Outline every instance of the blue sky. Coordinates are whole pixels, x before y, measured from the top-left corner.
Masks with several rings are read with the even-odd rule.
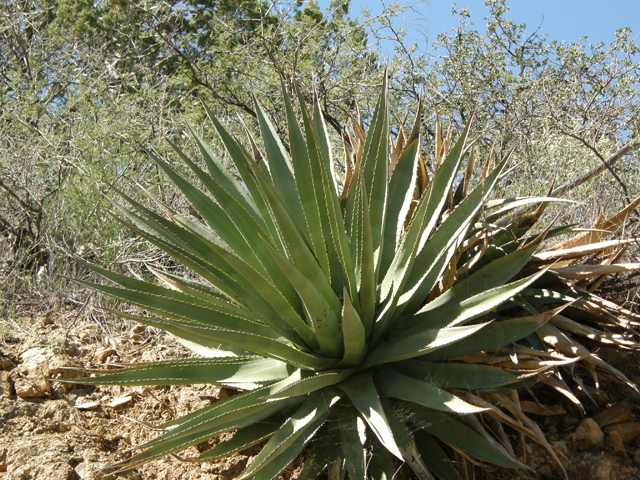
[[[613,40],[615,31],[619,28],[627,26],[633,30],[632,38],[640,42],[640,0],[507,0],[507,4],[510,8],[509,15],[516,23],[526,23],[528,33],[533,32],[541,24],[540,33],[548,34],[549,40],[576,42],[583,36],[588,36],[587,42],[595,44],[602,41],[608,44]],[[438,34],[457,25],[458,19],[450,14],[453,3],[468,10],[475,25],[481,31],[484,26],[484,18],[487,13],[484,6],[484,0],[432,0],[421,3],[417,0],[402,2],[399,4],[414,5],[416,12],[408,12],[399,19],[399,26],[404,19],[404,26],[415,42],[420,39],[423,47],[427,31],[431,43]],[[368,7],[374,15],[382,10],[381,0],[352,0],[351,17],[358,16],[363,7]],[[330,0],[318,0],[319,5],[325,10]]]

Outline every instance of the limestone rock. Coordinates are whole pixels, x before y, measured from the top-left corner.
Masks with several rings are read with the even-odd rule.
[[[26,376],[41,376],[52,379],[59,378],[74,378],[83,375],[83,365],[79,360],[67,355],[52,353],[48,348],[30,348],[21,355],[22,364],[19,369],[22,374]]]
[[[615,431],[609,431],[607,434],[612,448],[615,452],[622,455],[626,455],[626,453],[623,441],[619,433]]]
[[[553,441],[551,442],[551,446],[563,455],[567,455],[568,451],[568,447],[566,442],[563,440],[559,440],[557,441]]]
[[[591,480],[612,480],[612,466],[609,460],[603,458],[594,464],[591,468],[589,478]]]
[[[112,348],[110,347],[106,347],[108,348],[103,348],[98,350],[95,355],[95,359],[96,363],[103,363],[111,356],[116,355],[116,351]]]
[[[75,471],[78,477],[82,480],[97,480],[103,478],[104,476],[100,471],[100,469],[107,465],[86,460],[82,462],[75,467]]]
[[[51,391],[48,381],[42,376],[33,377],[19,378],[15,379],[14,386],[17,395],[21,398],[34,398],[43,397],[49,395]]]
[[[12,364],[11,360],[7,357],[1,354],[0,355],[0,370],[9,369],[12,365]]]
[[[618,433],[625,444],[630,442],[640,435],[640,422],[626,422],[624,423],[620,423],[613,425],[608,426],[606,429],[607,432],[611,432],[614,431]]]
[[[7,459],[6,461],[7,454],[7,450],[8,449],[4,448],[0,450],[0,472],[6,472],[7,468]]]
[[[601,428],[611,425],[624,422],[632,422],[634,419],[634,415],[626,404],[620,403],[602,411],[593,417],[593,418]]]
[[[604,438],[603,432],[593,418],[587,418],[578,427],[573,435],[573,441],[577,450],[593,450],[602,446]]]
[[[5,371],[0,371],[0,399],[10,397],[12,390],[11,382],[11,378],[9,372]]]
[[[131,405],[133,401],[133,397],[130,395],[127,395],[116,398],[109,403],[108,402],[108,406],[113,408],[117,410],[127,407]]]

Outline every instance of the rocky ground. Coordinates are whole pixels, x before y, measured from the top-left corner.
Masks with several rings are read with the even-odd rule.
[[[81,387],[54,381],[79,375],[86,368],[116,368],[115,365],[189,356],[189,352],[175,343],[169,335],[117,320],[121,324],[116,335],[96,320],[87,319],[71,308],[2,321],[0,341],[0,480],[53,479],[60,480],[101,478],[103,467],[125,460],[131,455],[130,449],[153,438],[156,434],[152,427],[224,398],[232,392],[212,386],[175,387]],[[600,390],[588,389],[580,393],[586,410],[584,414],[569,401],[544,386],[522,396],[532,418],[536,421],[558,453],[570,479],[629,480],[640,478],[640,395],[626,386],[601,378]],[[182,453],[114,476],[125,479],[205,479],[226,480],[235,478],[257,450],[248,450],[222,463],[193,463],[185,460],[214,445],[215,439]],[[541,447],[512,433],[515,451],[522,461],[532,467],[532,472],[501,471],[490,468],[476,469],[475,478],[533,478],[558,479],[564,478],[561,470]],[[600,352],[633,380],[640,383],[640,356],[631,353],[623,354],[609,349]],[[548,408],[537,408],[535,401],[545,404]],[[400,478],[412,476],[400,469]]]

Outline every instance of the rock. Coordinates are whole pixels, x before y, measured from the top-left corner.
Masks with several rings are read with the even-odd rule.
[[[640,422],[626,422],[624,423],[620,423],[613,425],[608,426],[606,429],[607,432],[611,432],[614,431],[618,433],[625,444],[630,442],[640,435]]]
[[[42,376],[35,377],[17,378],[14,382],[14,387],[17,395],[21,398],[34,398],[43,397],[49,395],[51,391],[48,381]]]
[[[31,348],[23,353],[21,356],[22,363],[19,369],[23,375],[28,376],[42,375],[46,378],[74,378],[83,375],[84,366],[78,359],[62,354],[55,354],[46,348]]]
[[[57,462],[59,463],[49,463],[45,464],[37,470],[39,470],[36,478],[41,478],[49,480],[70,480],[75,477],[74,468],[68,463]]]
[[[117,410],[131,405],[133,398],[131,395],[124,395],[126,396],[119,397],[113,400],[109,403],[107,405]]]
[[[46,378],[57,379],[63,379],[83,377],[86,375],[84,371],[84,365],[77,359],[71,357],[60,355],[54,355],[49,358],[48,365],[44,368]]]
[[[602,411],[593,417],[593,418],[601,428],[614,424],[625,422],[632,422],[634,419],[634,415],[626,404],[621,403]]]
[[[599,447],[603,444],[604,436],[602,431],[596,422],[592,418],[588,418],[581,423],[573,434],[573,441],[577,450],[593,450]]]
[[[637,465],[640,465],[640,449],[637,449],[634,455],[634,460]]]
[[[27,350],[20,356],[22,363],[19,368],[21,373],[26,376],[36,374],[44,375],[43,369],[47,364],[52,354],[47,348],[39,347],[31,348]]]
[[[103,348],[98,350],[95,355],[95,359],[96,363],[103,363],[111,356],[116,355],[116,351],[112,348],[110,347],[106,347],[108,348]]]
[[[612,480],[612,466],[609,460],[605,459],[602,459],[597,462],[591,467],[590,471],[589,480]]]
[[[9,369],[12,365],[12,364],[11,360],[7,357],[1,354],[0,355],[0,370]]]
[[[0,399],[5,398],[10,398],[12,390],[11,379],[9,372],[5,371],[0,371]]]
[[[7,458],[6,460],[7,454],[7,450],[8,449],[4,448],[0,450],[0,472],[6,472],[7,468]]]
[[[105,464],[93,462],[86,460],[82,462],[75,467],[75,471],[78,477],[82,480],[97,480],[103,478],[104,476],[99,470],[105,466]]]
[[[75,406],[76,409],[81,410],[93,410],[99,407],[100,404],[97,402],[84,402],[84,400],[82,401],[85,403],[77,403]]]
[[[611,431],[607,433],[612,449],[617,453],[622,455],[626,455],[626,453],[623,441],[619,433],[615,431]]]
[[[559,440],[557,441],[553,441],[551,442],[551,446],[557,450],[557,451],[563,455],[567,455],[568,451],[568,447],[565,441],[563,440]]]

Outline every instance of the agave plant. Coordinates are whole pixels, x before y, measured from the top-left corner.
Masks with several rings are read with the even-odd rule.
[[[543,379],[551,383],[554,365],[575,361],[545,343],[555,332],[578,324],[560,314],[569,302],[576,308],[593,300],[548,268],[559,256],[533,256],[543,236],[528,233],[542,210],[520,212],[516,209],[554,200],[549,198],[489,200],[505,171],[506,158],[490,169],[491,157],[480,176],[473,176],[473,153],[468,146],[469,123],[453,145],[437,131],[435,164],[430,177],[420,151],[419,110],[411,133],[390,143],[388,97],[385,81],[367,132],[358,120],[345,140],[345,161],[338,169],[319,107],[308,111],[298,91],[301,125],[284,87],[289,147],[285,147],[260,105],[255,103],[265,153],[261,153],[252,139],[250,155],[207,109],[234,168],[231,172],[196,133],[192,132],[208,172],[174,146],[175,154],[198,177],[203,189],[196,188],[156,155],[148,153],[185,196],[198,216],[183,215],[162,204],[163,216],[120,193],[130,209],[113,202],[115,214],[123,224],[185,266],[190,273],[183,276],[152,270],[160,284],[130,278],[95,266],[89,266],[115,286],[77,282],[143,309],[140,315],[121,314],[125,318],[170,332],[200,357],[159,362],[75,381],[86,384],[125,385],[179,385],[205,383],[237,389],[242,392],[161,426],[165,431],[125,464],[132,467],[193,446],[225,432],[235,432],[231,438],[202,453],[196,460],[213,461],[263,442],[263,447],[239,478],[275,479],[300,455],[304,463],[301,478],[313,478],[325,470],[335,479],[392,479],[398,461],[406,462],[419,478],[461,479],[451,460],[470,458],[507,467],[526,468],[516,457],[502,431],[488,432],[476,416],[483,411],[547,446],[536,426],[516,418],[522,411],[511,391]],[[544,232],[548,237],[569,231],[560,227]],[[491,367],[485,359],[500,355],[505,358]],[[462,158],[469,158],[472,166],[461,172]]]

